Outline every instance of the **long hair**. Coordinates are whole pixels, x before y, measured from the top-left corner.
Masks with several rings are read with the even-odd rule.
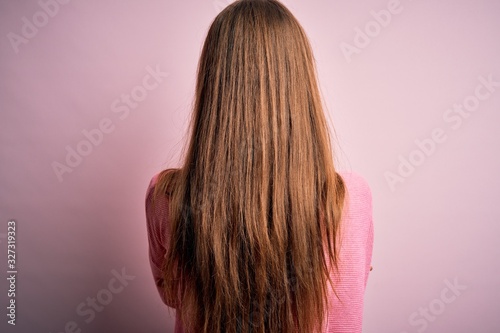
[[[330,267],[337,268],[339,245],[337,240],[346,190],[341,177],[335,170],[331,143],[318,86],[314,57],[307,37],[302,27],[286,7],[276,0],[239,0],[226,7],[213,21],[206,37],[198,66],[194,108],[189,126],[191,135],[182,168],[164,170],[160,175],[153,197],[169,196],[170,240],[163,267],[166,298],[180,301],[178,312],[187,332],[231,333],[242,332],[317,332],[325,317]]]

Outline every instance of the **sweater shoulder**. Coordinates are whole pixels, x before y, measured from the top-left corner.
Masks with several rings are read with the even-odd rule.
[[[365,177],[358,173],[354,171],[338,171],[338,173],[344,181],[347,190],[350,196],[355,196],[365,202],[371,204],[372,198],[372,192],[371,187]]]
[[[157,173],[151,177],[146,191],[145,198],[146,207],[148,207],[150,204],[152,200],[152,199],[156,184],[157,184],[159,175],[161,173]]]
[[[162,177],[163,176],[168,173],[177,171],[178,169],[169,168],[155,174],[151,177],[147,188],[146,195],[146,200],[147,200],[151,199],[154,192],[155,188],[159,181]]]

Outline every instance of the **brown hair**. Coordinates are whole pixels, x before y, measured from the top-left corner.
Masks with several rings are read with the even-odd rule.
[[[189,332],[286,332],[316,332],[325,318],[329,264],[337,268],[339,244],[337,239],[346,189],[341,177],[335,170],[328,128],[317,83],[315,62],[307,36],[298,22],[285,6],[274,0],[239,0],[225,8],[213,21],[205,41],[199,63],[194,108],[190,125],[191,137],[182,168],[164,170],[160,175],[153,197],[169,196],[170,242],[163,267],[166,298],[174,300],[181,295],[179,311],[185,329]]]

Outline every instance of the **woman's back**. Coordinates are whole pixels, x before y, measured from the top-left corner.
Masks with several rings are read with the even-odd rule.
[[[369,185],[363,177],[353,172],[338,172],[344,181],[346,190],[346,197],[343,210],[339,237],[340,245],[338,271],[333,270],[331,276],[338,299],[329,286],[328,298],[329,304],[323,325],[322,332],[349,333],[356,333],[362,331],[364,293],[370,269],[373,245],[372,195]],[[147,190],[145,206],[146,206],[147,228],[149,244],[149,256],[153,277],[161,298],[166,305],[175,308],[179,307],[179,302],[167,300],[162,288],[163,284],[162,271],[164,257],[170,242],[169,198],[165,195],[159,199],[153,207],[152,203],[153,193],[158,180],[158,173],[151,180]],[[175,333],[185,332],[177,310]]]

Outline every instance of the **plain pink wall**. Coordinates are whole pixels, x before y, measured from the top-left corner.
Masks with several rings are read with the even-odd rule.
[[[156,291],[147,261],[144,197],[149,179],[161,169],[176,165],[185,139],[199,53],[209,24],[227,0],[153,1],[39,1],[0,1],[0,162],[0,267],[7,268],[7,220],[17,220],[17,264],[16,327],[7,324],[5,313],[0,323],[1,332],[112,332],[169,332],[174,326]],[[313,45],[328,116],[337,133],[338,167],[362,173],[373,188],[375,235],[373,266],[366,293],[364,325],[366,333],[395,332],[499,332],[500,251],[498,247],[500,231],[498,157],[500,110],[500,1],[438,1],[311,1],[287,0],[286,4],[302,23]],[[8,284],[3,282],[0,289],[0,303],[6,312]],[[69,150],[77,150],[86,156],[66,159]],[[92,298],[98,299],[93,309]]]

